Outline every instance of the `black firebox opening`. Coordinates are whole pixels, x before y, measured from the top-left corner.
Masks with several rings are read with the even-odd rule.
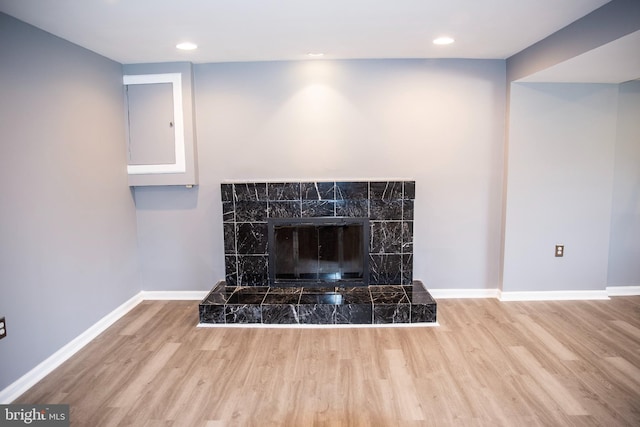
[[[336,284],[354,286],[367,286],[369,281],[368,262],[369,222],[367,218],[324,217],[320,218],[284,218],[268,220],[269,258],[269,283],[275,286],[282,286],[302,284],[309,286],[315,284],[321,285]]]

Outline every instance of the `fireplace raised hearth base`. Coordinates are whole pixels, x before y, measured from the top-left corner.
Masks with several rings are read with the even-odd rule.
[[[227,286],[226,282],[220,281],[199,305],[200,324],[227,324],[336,325],[389,324],[403,324],[436,323],[436,302],[420,281],[415,281],[410,285],[376,285],[356,287],[309,286],[293,287],[277,287],[255,286],[249,287]]]

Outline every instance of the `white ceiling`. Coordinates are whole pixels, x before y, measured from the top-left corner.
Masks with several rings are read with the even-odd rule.
[[[121,63],[189,61],[194,63],[307,59],[308,52],[324,52],[327,59],[364,58],[507,58],[605,4],[608,0],[325,0],[0,0],[0,10],[19,19]],[[456,43],[449,46],[434,46],[431,41],[438,35],[448,35],[456,38]],[[189,40],[201,46],[196,51],[184,52],[175,49],[176,43]]]

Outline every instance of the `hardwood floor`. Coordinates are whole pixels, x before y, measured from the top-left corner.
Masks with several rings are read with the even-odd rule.
[[[439,327],[316,329],[197,328],[197,302],[149,301],[141,304],[15,402],[20,403],[70,403],[72,426],[197,426],[252,425],[330,426],[559,425],[640,426],[640,297],[616,297],[609,301],[557,302],[501,302],[491,299],[438,301]]]

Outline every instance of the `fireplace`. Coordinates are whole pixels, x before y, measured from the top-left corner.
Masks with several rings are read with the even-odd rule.
[[[331,218],[268,218],[268,265],[270,286],[325,286],[329,284],[343,286],[365,286],[369,284],[368,252],[369,232],[369,218],[329,217]]]
[[[371,285],[411,285],[413,281],[413,218],[415,191],[415,181],[312,181],[271,183],[261,182],[221,183],[225,262],[225,280],[229,285],[250,286],[268,286],[274,283],[275,276],[270,276],[275,260],[270,252],[276,242],[269,241],[269,224],[293,224],[297,222],[309,225],[310,229],[302,232],[306,233],[318,225],[317,221],[329,223],[339,221],[349,225],[347,233],[352,233],[351,224],[362,221],[363,281]],[[328,281],[331,273],[337,281],[339,271],[333,271],[323,278]]]
[[[413,279],[413,233],[415,181],[321,181],[269,183],[259,182],[225,183],[221,185],[224,242],[225,279],[218,282],[199,306],[200,324],[269,324],[324,325],[436,323],[436,303],[422,283]]]

